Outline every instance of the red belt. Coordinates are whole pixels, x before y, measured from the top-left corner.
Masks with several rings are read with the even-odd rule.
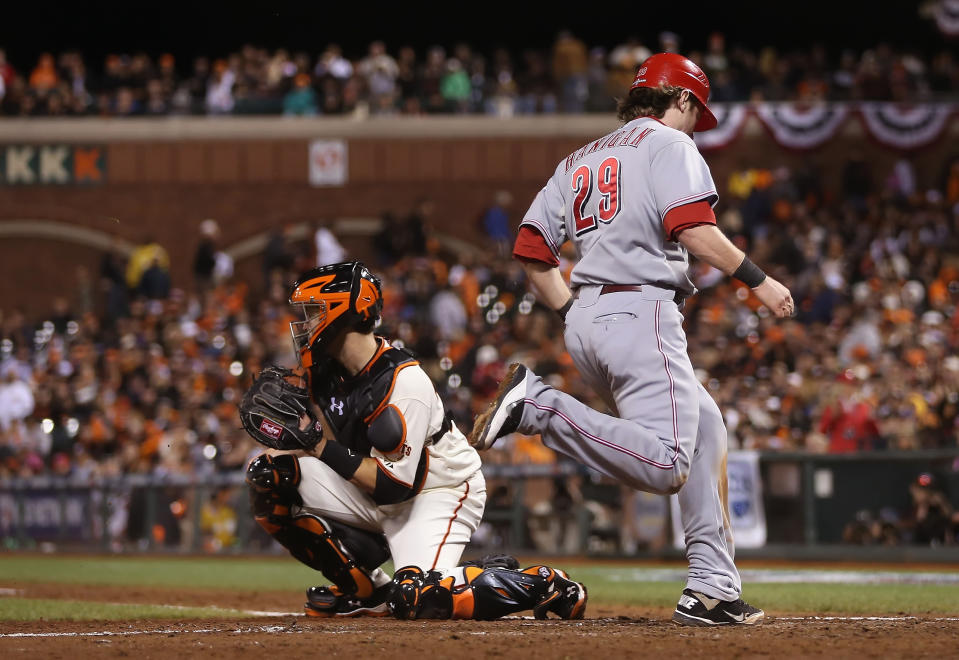
[[[619,292],[638,292],[642,291],[642,285],[618,285],[608,284],[601,287],[600,295]]]
[[[638,292],[642,291],[642,285],[628,285],[606,284],[601,287],[600,294],[601,295],[619,292]],[[677,304],[682,305],[686,298],[686,294],[680,291],[676,290],[674,300]],[[579,290],[574,295],[575,299],[579,297]]]

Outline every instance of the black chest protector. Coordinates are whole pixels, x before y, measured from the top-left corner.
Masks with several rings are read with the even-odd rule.
[[[390,347],[375,357],[373,362],[360,374],[350,378],[340,364],[332,360],[313,367],[311,382],[314,402],[320,407],[338,442],[359,455],[369,456],[372,445],[368,436],[369,424],[385,406],[392,392],[398,371],[407,366],[419,364],[413,355],[403,349]]]

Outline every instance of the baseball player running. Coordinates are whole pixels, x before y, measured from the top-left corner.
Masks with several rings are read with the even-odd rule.
[[[540,564],[521,570],[514,557],[496,556],[458,566],[463,550],[481,520],[487,495],[479,457],[450,418],[431,381],[414,357],[373,332],[383,304],[380,280],[359,262],[345,262],[313,269],[296,281],[290,299],[299,319],[289,324],[307,386],[293,371],[271,366],[259,375],[238,406],[243,426],[255,440],[274,450],[296,450],[261,454],[250,463],[247,474],[255,520],[297,559],[323,573],[333,584],[308,589],[305,614],[316,617],[393,615],[401,619],[432,618],[491,619],[531,608],[537,618],[583,618],[587,599],[586,589],[561,571]],[[390,557],[399,569],[392,579],[379,567]]]
[[[688,252],[749,285],[760,301],[781,318],[794,313],[789,290],[757,267],[718,230],[712,208],[718,197],[709,169],[691,138],[694,131],[715,128],[717,121],[707,106],[710,82],[699,67],[679,54],[659,53],[644,61],[618,111],[623,127],[574,151],[562,161],[526,213],[513,249],[543,301],[565,318],[565,344],[578,369],[614,413],[606,415],[551,387],[522,364],[512,364],[490,407],[478,417],[469,437],[472,445],[483,450],[508,433],[541,434],[544,444],[636,489],[663,494],[678,493],[689,564],[688,579],[672,618],[682,625],[760,624],[765,613],[743,602],[725,501],[727,436],[719,408],[696,378],[687,351],[681,311],[684,299],[696,291],[688,273]],[[559,249],[569,239],[580,255],[570,277],[572,293],[557,268]]]

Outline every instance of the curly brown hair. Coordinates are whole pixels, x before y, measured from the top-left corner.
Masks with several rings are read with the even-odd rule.
[[[656,88],[640,87],[631,90],[625,99],[618,99],[617,110],[617,116],[624,123],[640,117],[647,116],[662,118],[674,99],[678,98],[684,88],[663,84]]]

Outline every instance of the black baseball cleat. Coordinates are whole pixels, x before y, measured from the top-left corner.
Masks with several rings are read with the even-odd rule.
[[[562,619],[582,619],[585,613],[588,596],[586,588],[583,584],[570,580],[567,574],[562,571],[543,566],[539,568],[541,576],[545,571],[551,571],[550,583],[546,597],[538,604],[534,608],[533,612],[536,619],[548,619],[550,611]]]
[[[388,583],[376,589],[369,598],[362,599],[350,594],[345,594],[335,586],[318,586],[310,587],[307,591],[307,600],[304,606],[305,614],[309,617],[327,618],[334,617],[382,617],[389,616],[390,612],[386,601],[391,589],[392,584]]]
[[[469,436],[470,445],[479,450],[490,449],[498,439],[517,430],[522,414],[526,392],[526,382],[527,368],[521,364],[515,363],[510,366],[504,379],[500,384],[495,397],[486,410],[476,418]]]
[[[690,626],[745,625],[757,625],[763,622],[764,616],[763,610],[754,607],[744,602],[741,598],[734,601],[722,601],[708,597],[700,593],[685,588],[680,598],[672,617],[674,623]]]

